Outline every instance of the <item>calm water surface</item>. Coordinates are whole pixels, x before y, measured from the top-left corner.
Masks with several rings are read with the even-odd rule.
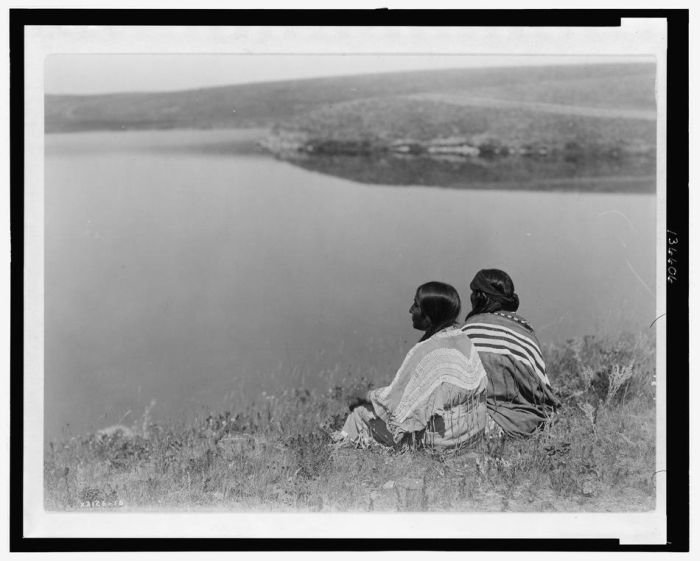
[[[69,423],[71,432],[81,432],[140,415],[153,398],[155,418],[180,418],[240,402],[259,392],[303,384],[324,388],[347,373],[383,380],[391,377],[418,333],[412,330],[408,311],[417,285],[432,279],[453,283],[468,303],[468,282],[480,267],[502,267],[513,276],[521,301],[521,313],[533,323],[544,343],[580,335],[643,330],[654,320],[655,196],[643,194],[608,194],[489,190],[454,190],[422,187],[367,185],[309,171],[256,153],[234,153],[220,146],[235,146],[235,132],[165,132],[59,134],[46,136],[45,421],[47,438],[58,436]]]

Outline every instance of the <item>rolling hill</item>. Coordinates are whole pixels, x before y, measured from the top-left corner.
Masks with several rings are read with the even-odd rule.
[[[654,64],[599,64],[592,65],[471,69],[405,72],[247,84],[162,93],[125,93],[83,96],[75,95],[47,95],[45,99],[45,129],[46,133],[97,130],[271,127],[336,104],[371,99],[383,99],[424,94],[454,95],[479,97],[654,112],[655,107],[654,88]]]

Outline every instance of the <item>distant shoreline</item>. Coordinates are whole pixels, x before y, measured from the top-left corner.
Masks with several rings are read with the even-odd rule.
[[[656,180],[653,157],[595,157],[556,153],[544,155],[482,157],[438,152],[404,153],[388,150],[355,154],[320,153],[310,154],[303,151],[277,151],[269,147],[270,135],[274,134],[270,128],[188,128],[145,130],[89,131],[46,134],[46,151],[52,154],[73,153],[86,150],[93,152],[134,150],[167,153],[198,153],[223,157],[232,156],[271,157],[310,171],[343,178],[359,183],[392,186],[415,186],[478,190],[543,191],[615,193],[656,193]]]

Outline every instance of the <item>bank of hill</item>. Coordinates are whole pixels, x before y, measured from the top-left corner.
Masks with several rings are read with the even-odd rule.
[[[187,128],[229,128],[262,127],[271,130],[265,145],[275,153],[294,151],[308,153],[366,153],[386,150],[399,153],[425,153],[462,155],[525,154],[541,155],[549,152],[624,154],[652,153],[655,143],[655,115],[654,66],[649,64],[602,64],[594,65],[442,70],[324,78],[251,84],[162,93],[130,93],[84,96],[46,95],[45,131],[50,132]]]

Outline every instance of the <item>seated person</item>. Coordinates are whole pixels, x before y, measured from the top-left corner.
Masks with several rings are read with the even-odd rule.
[[[519,306],[519,300],[509,274],[497,269],[485,269],[478,272],[470,284],[472,309],[466,318],[462,331],[467,334],[478,351],[488,377],[487,403],[489,416],[488,432],[494,431],[510,437],[521,438],[531,436],[553,415],[556,401],[545,370],[545,365],[538,340],[532,327],[525,319],[515,313]]]
[[[408,445],[442,450],[466,448],[479,441],[483,435],[486,421],[485,393],[487,381],[485,372],[477,352],[469,339],[461,332],[456,323],[461,307],[458,293],[451,285],[438,282],[429,282],[418,288],[410,310],[414,328],[424,332],[422,338],[408,353],[390,385],[351,398],[349,405],[352,411],[339,434],[340,438],[362,443],[377,442],[386,446],[398,448]]]

